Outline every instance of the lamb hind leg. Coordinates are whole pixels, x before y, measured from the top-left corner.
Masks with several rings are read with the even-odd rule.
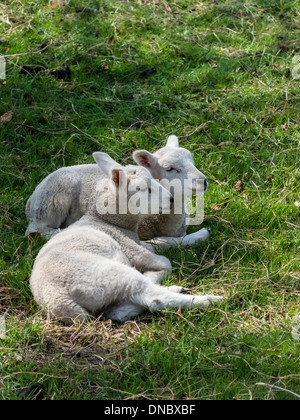
[[[59,228],[65,223],[69,215],[71,209],[78,196],[80,189],[80,180],[77,174],[70,170],[61,170],[50,175],[38,186],[28,201],[26,208],[26,214],[29,224],[26,233],[27,236],[34,233],[39,233],[48,240],[54,234],[59,232]]]
[[[146,307],[153,313],[172,307],[178,309],[180,305],[182,309],[190,309],[194,307],[205,310],[214,302],[221,302],[224,298],[220,296],[208,295],[183,295],[175,292],[165,287],[156,285],[148,285],[148,287],[139,294],[135,296],[135,303]]]
[[[160,250],[166,250],[178,247],[179,246],[194,246],[201,242],[208,240],[210,233],[210,228],[203,228],[197,232],[185,236],[179,237],[158,237],[148,241],[146,243],[152,245],[155,249],[156,247]]]
[[[142,274],[149,279],[152,283],[157,284],[161,284],[163,280],[166,276],[166,272],[165,271],[157,272],[156,272],[149,271]],[[168,289],[174,292],[179,293],[185,293],[188,289],[185,288],[180,286],[172,285],[174,286],[169,286]]]
[[[104,312],[104,316],[115,321],[124,322],[133,318],[148,309],[153,313],[161,311],[171,307],[178,309],[180,305],[184,309],[195,307],[205,310],[210,306],[212,302],[221,302],[223,298],[219,296],[208,295],[202,296],[183,296],[178,293],[182,292],[178,289],[176,291],[173,287],[169,288],[159,287],[155,291],[155,289],[148,290],[140,295],[135,295],[133,303],[129,302],[123,302],[112,307],[108,310]]]
[[[52,228],[48,226],[44,226],[36,223],[30,223],[26,231],[25,236],[27,236],[33,238],[40,234],[44,239],[49,240],[56,234],[61,232],[61,229],[52,229]]]
[[[53,297],[47,306],[48,313],[51,319],[55,319],[69,325],[73,324],[75,320],[80,322],[80,323],[90,318],[90,313],[85,309],[74,301],[67,297],[65,298],[62,294],[58,298]]]
[[[105,317],[114,321],[124,322],[131,319],[145,311],[145,307],[140,305],[139,305],[132,303],[124,302],[112,307],[108,310],[104,312]]]
[[[152,283],[157,284],[161,284],[164,278],[165,278],[171,273],[169,273],[164,270],[163,270],[155,272],[156,271],[147,271],[142,274],[149,279]]]
[[[131,261],[134,266],[140,271],[152,282],[156,284],[160,284],[164,278],[169,276],[172,272],[172,266],[169,260],[165,257],[160,255],[156,255],[153,251],[151,252],[146,251],[146,253],[140,253],[138,259]]]

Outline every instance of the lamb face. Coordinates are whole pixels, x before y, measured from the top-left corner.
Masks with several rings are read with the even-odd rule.
[[[170,186],[174,186],[174,180],[182,188],[174,189],[178,191],[180,196],[180,189],[183,196],[188,196],[194,194],[200,194],[206,191],[208,187],[208,183],[204,174],[195,167],[192,155],[188,150],[179,147],[179,143],[176,136],[170,136],[165,147],[152,154],[144,150],[134,152],[133,157],[138,164],[147,168],[155,179],[159,180],[160,184],[170,191]],[[177,193],[176,198],[180,198]]]
[[[169,214],[171,208],[172,208],[174,200],[168,190],[166,189],[154,179],[146,168],[130,166],[126,168],[126,174],[128,178],[128,197],[129,195],[128,207],[131,212],[139,211],[142,215],[147,216],[155,214]]]
[[[114,161],[108,160],[105,153],[95,153],[94,158],[100,167],[110,173],[110,181],[108,184],[98,187],[99,193],[99,198],[97,204],[97,209],[99,214],[126,214],[137,215],[141,218],[156,214],[169,214],[173,204],[174,200],[171,194],[151,176],[150,172],[146,168],[133,166],[131,165],[124,167],[120,165],[114,165]]]

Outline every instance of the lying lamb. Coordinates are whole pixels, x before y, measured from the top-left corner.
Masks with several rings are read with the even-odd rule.
[[[79,221],[51,238],[49,242],[42,248],[36,259],[30,281],[30,286],[36,301],[48,310],[50,316],[68,322],[75,318],[81,321],[93,314],[104,313],[107,318],[123,322],[148,309],[153,313],[170,307],[179,308],[180,304],[182,309],[194,307],[205,309],[214,301],[219,302],[222,298],[218,296],[207,295],[203,296],[178,294],[181,290],[180,286],[164,287],[156,284],[171,272],[171,265],[168,259],[155,253],[140,242],[137,233],[138,226],[151,210],[151,200],[159,201],[161,211],[171,207],[172,197],[158,182],[154,181],[148,170],[142,167],[128,166],[124,168],[117,165],[105,153],[95,153],[94,158],[109,177],[102,191],[92,207]],[[140,211],[123,215],[118,211],[120,204],[127,198],[127,206],[138,189],[143,194],[147,205],[143,207],[144,214]],[[115,211],[108,211],[107,203],[115,200]],[[126,192],[125,199],[122,193],[125,185]]]
[[[60,229],[64,229],[81,218],[88,210],[94,202],[97,196],[96,186],[99,180],[106,176],[103,172],[102,168],[95,164],[88,164],[62,168],[49,175],[40,183],[28,201],[26,207],[26,215],[29,222],[26,234],[38,232],[44,237],[49,238]],[[195,167],[191,153],[187,150],[179,147],[178,137],[170,136],[165,147],[152,154],[144,150],[134,152],[133,157],[138,165],[146,167],[154,177],[166,187],[163,182],[178,180],[183,186],[184,180],[189,180],[195,184],[203,184],[206,190],[208,185],[204,175]],[[192,245],[199,241],[208,239],[210,230],[205,228],[195,233],[186,236],[187,224],[187,216],[185,208],[186,197],[183,193],[183,188],[175,197],[175,202],[182,202],[182,212],[176,215],[173,209],[168,215],[157,215],[151,216],[141,222],[138,232],[141,240],[151,240],[162,248],[170,248],[179,244]]]

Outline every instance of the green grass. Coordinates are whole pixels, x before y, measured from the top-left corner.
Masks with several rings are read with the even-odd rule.
[[[0,399],[18,399],[18,389],[38,382],[45,387],[45,399],[296,399],[290,394],[255,385],[260,381],[300,394],[300,341],[293,338],[291,321],[299,312],[300,246],[299,223],[300,210],[299,127],[300,81],[292,78],[293,57],[300,54],[300,8],[297,0],[195,1],[123,1],[71,0],[69,6],[50,8],[48,0],[2,0],[0,7],[0,55],[7,55],[7,79],[0,82],[0,116],[9,111],[14,113],[11,122],[0,123],[0,274],[0,315],[6,314],[7,338],[0,340]],[[180,315],[171,310],[152,316],[148,314],[122,325],[99,319],[80,326],[67,327],[47,320],[34,302],[29,287],[29,279],[34,259],[44,242],[25,239],[26,220],[24,212],[26,201],[38,183],[48,174],[61,166],[92,162],[91,153],[97,150],[106,151],[122,163],[132,163],[131,154],[137,148],[155,150],[162,146],[169,134],[178,134],[181,144],[193,151],[197,166],[207,175],[210,185],[206,198],[205,226],[213,228],[210,242],[191,250],[177,249],[166,253],[173,263],[174,273],[164,284],[182,284],[197,293],[209,292],[226,295],[226,301],[203,314],[195,310]],[[71,70],[71,79],[59,80],[48,73],[68,66]],[[36,74],[20,74],[23,65],[42,66],[46,70]],[[43,41],[49,46],[44,52],[35,54]],[[243,178],[242,189],[234,187]]]

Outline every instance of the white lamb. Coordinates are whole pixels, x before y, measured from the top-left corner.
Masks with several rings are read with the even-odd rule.
[[[160,211],[169,208],[173,200],[171,196],[160,184],[153,180],[148,170],[141,167],[129,166],[125,168],[115,167],[111,158],[103,153],[94,153],[95,159],[108,176],[107,184],[90,210],[77,222],[52,238],[41,250],[36,259],[30,281],[31,289],[37,302],[47,309],[50,316],[68,322],[75,318],[81,321],[93,314],[104,313],[107,318],[123,322],[148,309],[153,313],[170,307],[179,308],[180,304],[182,309],[194,307],[205,309],[214,301],[220,302],[222,297],[209,295],[202,296],[180,295],[181,288],[177,286],[169,288],[157,285],[163,277],[171,272],[171,264],[167,258],[157,255],[139,241],[137,230],[139,223],[151,210],[151,199],[159,200]],[[147,196],[147,204],[145,213],[119,215],[119,206],[124,197],[119,197],[122,180],[126,174],[127,205],[140,184],[139,189]],[[116,212],[104,213],[108,203],[112,198],[116,200]]]
[[[94,202],[97,195],[96,186],[100,179],[107,176],[97,164],[89,164],[62,168],[49,175],[40,183],[28,201],[26,207],[26,215],[29,222],[26,235],[38,232],[44,237],[49,238],[60,229],[64,229],[80,219],[88,210]],[[152,175],[156,179],[164,185],[164,180],[169,181],[178,180],[183,184],[184,180],[191,180],[196,186],[200,183],[204,184],[204,189],[207,189],[208,184],[204,175],[195,167],[191,153],[187,150],[179,147],[178,137],[170,136],[165,147],[152,154],[144,150],[134,152],[133,157],[138,165],[146,167]],[[173,209],[168,215],[159,215],[151,216],[141,222],[138,232],[141,240],[149,240],[163,248],[169,248],[179,245],[192,245],[200,241],[208,239],[210,230],[205,228],[193,234],[186,235],[187,225],[187,215],[185,209],[185,198],[182,187],[182,193],[174,197],[176,202],[183,202],[183,211],[179,214],[175,214]]]
[[[136,151],[132,154],[136,164],[146,167],[154,178],[158,180],[161,184],[170,191],[170,185],[176,180],[182,188],[172,190],[176,204],[181,203],[182,212],[177,212],[174,206],[168,214],[153,215],[143,221],[139,226],[138,233],[141,240],[147,241],[151,240],[152,244],[157,245],[162,249],[167,249],[176,246],[180,244],[185,246],[192,245],[209,238],[210,228],[204,228],[193,234],[186,235],[188,223],[188,214],[186,208],[186,200],[189,195],[206,192],[209,184],[204,174],[195,167],[192,155],[187,149],[179,147],[179,141],[177,137],[173,135],[168,138],[166,146],[153,154],[145,150]],[[186,181],[190,181],[192,188],[189,192],[186,188]]]

